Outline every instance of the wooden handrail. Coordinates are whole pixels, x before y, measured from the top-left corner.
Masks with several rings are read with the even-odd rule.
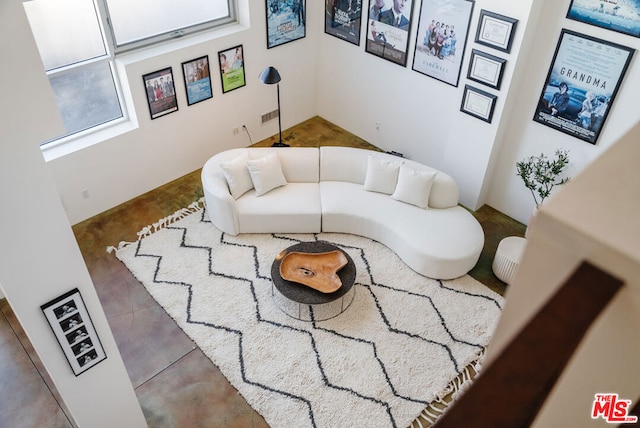
[[[434,426],[438,428],[451,428],[468,427],[513,428],[530,426],[566,365],[592,323],[612,299],[623,284],[620,280],[584,261],[572,275],[486,369],[476,379],[469,390],[456,401],[438,420]]]

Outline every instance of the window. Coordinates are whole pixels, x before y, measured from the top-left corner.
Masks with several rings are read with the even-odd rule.
[[[123,51],[145,46],[222,25],[235,20],[235,0],[32,0],[24,2],[25,10],[60,112],[65,128],[64,134],[45,144],[109,123],[113,123],[126,117],[120,93],[116,70],[113,62],[117,54]]]
[[[104,0],[110,20],[112,36],[117,51],[128,49],[176,37],[233,21],[235,14],[229,0]]]

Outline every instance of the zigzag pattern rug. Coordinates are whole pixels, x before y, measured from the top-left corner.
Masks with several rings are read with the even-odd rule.
[[[406,427],[419,416],[432,422],[439,414],[432,402],[442,402],[442,396],[458,391],[469,377],[470,371],[476,371],[501,312],[503,298],[468,276],[449,281],[432,280],[415,273],[384,245],[362,237],[343,234],[246,234],[233,237],[221,232],[213,226],[199,202],[141,231],[137,242],[109,248],[144,285],[156,300],[214,363],[255,410],[273,427],[352,427],[360,420],[373,427]],[[300,321],[286,315],[274,304],[270,271],[274,257],[283,249],[299,241],[324,240],[337,245],[351,256],[357,268],[355,297],[350,307],[337,317],[321,322]]]

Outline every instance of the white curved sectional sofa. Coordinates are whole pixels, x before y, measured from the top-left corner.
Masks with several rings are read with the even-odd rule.
[[[361,235],[382,243],[391,249],[412,269],[425,276],[438,279],[452,279],[466,274],[476,264],[484,244],[483,229],[473,215],[458,204],[458,186],[449,175],[413,161],[384,153],[355,148],[325,146],[318,148],[245,148],[228,150],[215,155],[206,162],[202,170],[202,182],[207,209],[211,222],[223,232],[234,235],[241,233],[304,233],[335,232]]]

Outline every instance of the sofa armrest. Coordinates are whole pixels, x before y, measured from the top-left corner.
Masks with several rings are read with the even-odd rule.
[[[207,212],[210,220],[219,230],[232,235],[237,235],[239,232],[238,214],[235,200],[230,193],[225,179],[210,172],[207,167],[202,169],[202,182]]]

